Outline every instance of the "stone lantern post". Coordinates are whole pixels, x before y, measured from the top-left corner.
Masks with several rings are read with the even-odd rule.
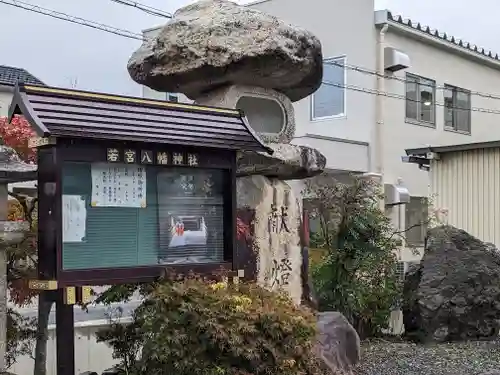
[[[8,184],[11,183],[36,180],[37,176],[37,166],[35,165],[24,163],[13,149],[4,145],[0,145],[0,373],[6,372],[6,364],[5,360],[7,343],[7,338],[6,334],[7,328],[7,262],[6,247],[13,245],[18,244],[24,240],[29,229],[29,223],[24,221],[8,221]]]
[[[300,235],[302,215],[300,189],[294,189],[287,181],[300,180],[320,174],[325,167],[326,159],[319,151],[306,145],[293,145],[296,129],[293,103],[315,92],[322,84],[322,54],[320,40],[309,31],[289,24],[273,16],[224,0],[202,0],[177,10],[170,21],[162,28],[157,37],[146,41],[131,57],[128,63],[128,70],[133,80],[158,91],[182,93],[198,104],[243,110],[250,127],[274,153],[270,156],[261,152],[241,151],[237,159],[237,204],[239,210],[253,212],[253,235],[248,249],[240,251],[239,267],[244,268],[245,277],[255,279],[258,283],[271,290],[284,289],[297,304],[301,302],[303,291],[301,274],[302,256]],[[220,136],[231,142],[231,132]]]

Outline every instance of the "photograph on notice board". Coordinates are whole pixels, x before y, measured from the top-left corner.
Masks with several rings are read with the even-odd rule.
[[[203,263],[220,262],[223,255],[223,197],[222,192],[223,176],[221,171],[193,170],[170,170],[158,173],[158,209],[160,224],[160,247],[159,262],[166,264],[193,263]]]

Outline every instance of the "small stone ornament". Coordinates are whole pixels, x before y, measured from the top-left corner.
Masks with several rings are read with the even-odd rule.
[[[35,180],[37,179],[37,165],[26,163],[21,160],[16,152],[13,148],[4,145],[0,145],[0,183],[10,183]]]

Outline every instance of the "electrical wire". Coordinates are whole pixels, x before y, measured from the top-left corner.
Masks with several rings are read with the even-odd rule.
[[[117,28],[78,17],[72,16],[68,14],[52,10],[18,0],[0,0],[0,4],[4,4],[9,5],[51,17],[89,27],[124,37],[144,41],[145,39],[142,34],[135,33],[124,29]],[[332,83],[332,82],[323,81],[322,83],[328,85],[373,95],[380,95],[385,97],[419,103],[428,102],[408,98],[404,95],[352,85]],[[401,80],[404,82],[412,82],[400,77],[388,76],[369,69],[357,66],[337,63],[329,61],[328,64],[336,65],[357,71],[361,73],[380,76],[384,78]],[[450,106],[444,103],[432,102],[431,105],[441,106],[450,109],[454,109],[477,112],[492,114],[500,114],[500,110],[496,110],[487,108],[472,107],[468,108],[454,106]],[[500,99],[500,96],[484,93],[470,91],[471,94],[483,96],[494,99]],[[127,0],[111,0],[114,1],[124,2]],[[434,86],[437,88],[446,88],[444,87]]]
[[[151,15],[168,18],[172,18],[172,14],[168,12],[163,11],[163,10],[146,5],[135,1],[127,0],[110,0],[113,2],[123,5],[135,8],[144,12]]]
[[[380,91],[376,89],[372,89],[353,85],[335,83],[326,81],[322,81],[322,85],[323,84],[340,88],[344,88],[349,90],[375,95],[379,95],[393,99],[404,100],[407,102],[423,103],[427,103],[427,100],[418,100],[409,98],[404,95],[384,91]],[[436,105],[449,109],[454,109],[466,111],[478,112],[492,114],[500,114],[500,110],[491,109],[487,108],[473,107],[466,107],[450,106],[445,103],[435,102],[435,101],[430,103],[429,107]]]
[[[72,16],[68,14],[45,8],[18,0],[0,0],[0,4],[4,4],[47,16],[88,27],[124,37],[143,41],[144,37],[140,34],[132,32],[127,30],[114,27],[100,23],[84,19],[84,18]]]
[[[326,60],[324,64],[337,66],[362,73],[379,77],[386,79],[398,81],[405,83],[417,83],[421,86],[428,87],[438,90],[447,90],[454,89],[471,95],[478,96],[490,99],[500,100],[500,95],[496,94],[486,93],[478,91],[473,91],[457,87],[441,86],[433,84],[429,84],[418,82],[417,81],[393,75],[380,73],[374,70],[358,66],[335,62]]]
[[[18,0],[0,0],[0,4],[10,5],[18,8],[48,16],[58,19],[103,31],[132,39],[144,41],[145,39],[142,34],[137,33],[82,18],[49,9],[33,4],[28,3]],[[386,74],[382,74],[374,70],[354,65],[345,64],[326,60],[325,64],[333,65],[366,74],[372,75],[386,79],[399,81],[405,83],[416,83],[416,82],[405,78]],[[149,14],[169,18],[173,17],[170,13],[136,2],[129,0],[110,0],[116,3],[137,8]],[[467,90],[462,90],[466,93],[491,99],[500,100],[500,95],[496,94]],[[449,90],[450,87],[434,85],[422,83],[418,83],[419,85],[441,90]]]

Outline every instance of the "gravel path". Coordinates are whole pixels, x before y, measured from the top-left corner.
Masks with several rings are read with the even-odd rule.
[[[460,343],[421,345],[405,342],[393,342],[380,340],[362,343],[362,360],[355,373],[357,375],[461,375],[478,375],[484,372],[500,368],[500,341],[479,341]]]

